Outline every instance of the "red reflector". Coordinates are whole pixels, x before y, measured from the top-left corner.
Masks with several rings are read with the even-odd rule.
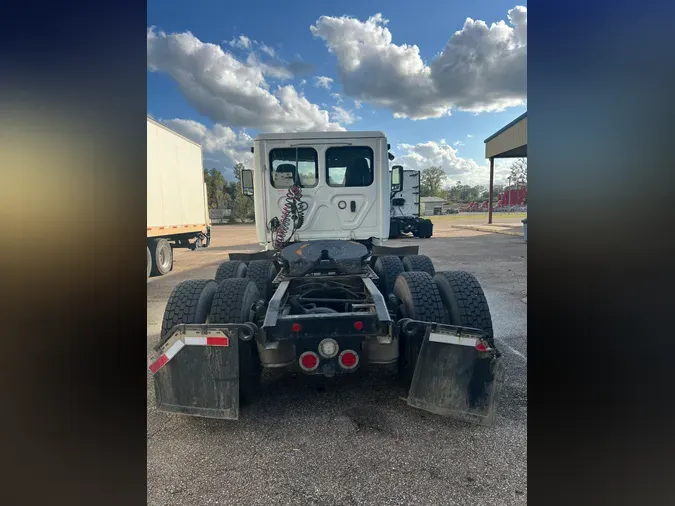
[[[292,326],[292,331],[297,333],[298,332],[302,329],[302,326],[298,323],[293,323]]]
[[[354,323],[354,328],[357,330],[362,330],[364,325],[362,321],[357,321],[355,322]]]
[[[355,353],[350,351],[347,351],[342,354],[340,358],[341,364],[345,367],[349,368],[354,366],[355,365],[357,361],[357,357]]]
[[[207,337],[207,346],[229,346],[229,338],[227,337]]]
[[[149,370],[154,374],[160,369],[168,362],[168,358],[167,356],[163,354],[160,358],[150,365]]]
[[[487,350],[487,346],[483,343],[482,342],[478,342],[475,346],[476,350],[482,352]]]
[[[318,362],[317,358],[314,354],[308,353],[304,354],[301,358],[301,365],[306,369],[313,369],[317,366]]]

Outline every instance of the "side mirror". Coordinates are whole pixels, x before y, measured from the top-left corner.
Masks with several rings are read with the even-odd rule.
[[[395,193],[396,192],[400,192],[403,188],[403,167],[400,165],[396,165],[392,167],[391,178],[391,192]]]
[[[253,174],[252,170],[248,169],[241,169],[241,189],[244,196],[250,197],[254,195],[253,178]]]

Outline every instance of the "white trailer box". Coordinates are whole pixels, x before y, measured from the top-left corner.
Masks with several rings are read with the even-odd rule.
[[[193,249],[209,246],[210,238],[210,223],[202,157],[201,146],[148,117],[147,122],[147,228],[148,250],[148,276],[153,272],[160,275],[170,271],[173,265],[172,247],[187,247]]]

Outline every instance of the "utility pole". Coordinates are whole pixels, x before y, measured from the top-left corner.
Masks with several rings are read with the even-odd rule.
[[[510,214],[511,208],[511,187],[510,189],[511,183],[511,176],[509,176],[508,179],[509,184],[508,191],[508,214]]]

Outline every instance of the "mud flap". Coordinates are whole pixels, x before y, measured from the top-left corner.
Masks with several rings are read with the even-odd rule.
[[[415,368],[407,401],[410,406],[437,414],[451,417],[469,422],[488,426],[493,425],[496,415],[496,403],[503,379],[503,373],[501,360],[495,350],[479,351],[474,347],[446,342],[436,342],[432,336],[439,336],[427,332],[424,338]]]
[[[159,351],[149,362],[150,369],[153,374],[157,409],[166,412],[221,419],[239,419],[239,362],[237,330],[228,329],[214,330],[215,325],[184,325],[164,344]]]

